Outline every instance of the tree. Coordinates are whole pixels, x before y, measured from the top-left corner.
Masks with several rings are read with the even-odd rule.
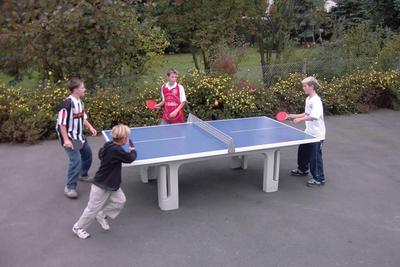
[[[322,40],[320,28],[322,24],[326,22],[327,17],[324,8],[325,0],[299,0],[294,2],[294,8],[293,12],[294,18],[292,24],[292,31],[296,32],[295,36],[305,41],[311,41],[315,44],[315,37],[317,33]]]
[[[355,26],[353,26],[347,29],[343,36],[343,56],[347,58],[353,58],[366,57],[373,58],[377,56],[383,45],[385,36],[383,28],[371,26],[368,22],[364,22]]]
[[[332,8],[330,13],[333,18],[339,23],[343,25],[345,29],[359,24],[368,21],[370,18],[369,11],[366,7],[366,0],[337,0],[336,5]]]
[[[269,84],[268,78],[270,77],[267,72],[268,70],[268,66],[271,62],[272,54],[276,53],[278,58],[284,48],[289,38],[290,26],[292,22],[294,6],[294,0],[275,0],[273,4],[260,0],[256,0],[251,2],[246,11],[248,15],[243,18],[245,20],[250,31],[254,33],[260,56],[260,62],[262,70],[264,86]]]
[[[171,43],[176,45],[180,43],[186,43],[192,55],[195,66],[199,71],[200,67],[199,62],[196,55],[200,53],[204,66],[205,73],[210,71],[210,63],[220,45],[228,45],[232,43],[234,39],[236,26],[241,17],[242,10],[246,1],[236,0],[224,0],[220,1],[208,0],[197,1],[173,0],[161,0],[156,3],[154,10],[160,26],[168,33]]]
[[[368,14],[371,20],[374,25],[380,25],[385,27],[389,27],[392,30],[396,30],[396,31],[400,30],[400,0],[382,0],[378,1],[374,0],[364,0],[364,6],[367,11],[368,9]]]
[[[148,19],[139,22],[135,7],[119,0],[106,1],[100,0],[57,0],[25,1],[9,0],[2,3],[1,10],[4,15],[2,22],[3,26],[0,44],[15,47],[17,52],[7,49],[8,56],[18,58],[19,52],[24,60],[32,63],[45,77],[49,72],[55,80],[61,79],[66,76],[75,75],[82,76],[90,83],[97,79],[109,79],[129,74],[143,74],[146,69],[146,63],[156,55],[162,53],[167,43],[162,31],[158,28]]]

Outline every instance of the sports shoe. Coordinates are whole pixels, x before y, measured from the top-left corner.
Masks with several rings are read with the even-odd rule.
[[[315,186],[323,186],[325,183],[324,179],[323,181],[318,181],[312,178],[313,179],[308,180],[306,185],[310,187]]]
[[[107,231],[108,229],[109,231],[110,227],[106,217],[103,217],[99,215],[97,215],[96,218],[97,222],[100,224],[103,229]]]
[[[87,176],[79,176],[78,179],[79,181],[86,182],[92,182],[93,180],[90,176],[86,175]]]
[[[81,239],[86,239],[90,237],[90,234],[87,232],[82,228],[78,227],[74,225],[72,229],[73,233],[79,237]]]
[[[308,175],[308,171],[306,171],[304,172],[298,169],[294,169],[293,171],[292,169],[290,174],[293,176],[306,176]]]
[[[75,199],[78,197],[78,194],[76,190],[74,189],[70,189],[67,187],[64,188],[64,193],[68,198]]]

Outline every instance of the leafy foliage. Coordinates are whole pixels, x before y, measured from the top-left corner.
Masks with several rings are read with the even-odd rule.
[[[291,112],[302,112],[304,108],[304,101],[305,97],[301,87],[300,81],[304,78],[303,74],[295,73],[276,83],[267,91],[258,89],[251,83],[244,81],[236,82],[232,77],[225,75],[211,76],[196,72],[183,76],[180,82],[185,85],[188,102],[185,107],[187,115],[190,111],[205,120],[244,117],[262,115],[273,116],[277,111],[284,110]],[[68,94],[67,90],[61,88],[34,90],[27,90],[0,86],[0,142],[25,142],[32,143],[44,139],[55,137],[55,124],[57,111],[60,103]],[[329,114],[340,114],[366,112],[378,108],[400,109],[400,71],[381,72],[377,71],[366,72],[356,72],[333,80],[329,82],[320,79],[321,87],[318,91],[322,98],[325,106],[325,112]],[[90,92],[84,98],[89,119],[98,131],[109,128],[118,123],[122,123],[132,126],[140,126],[157,124],[161,115],[161,111],[154,112],[146,108],[145,99],[160,99],[160,91],[159,87],[148,86],[136,94],[116,90],[95,90]]]
[[[136,9],[120,0],[105,1],[99,0],[88,1],[74,0],[70,1],[62,0],[21,1],[7,0],[1,6],[1,11],[4,16],[0,22],[3,27],[0,37],[0,43],[6,57],[6,70],[26,68],[30,66],[29,62],[46,77],[59,80],[66,76],[77,75],[83,77],[90,83],[94,78],[99,79],[114,77],[131,73],[140,74],[145,71],[147,63],[158,54],[162,53],[167,44],[161,29],[157,28],[150,20],[139,21]]]

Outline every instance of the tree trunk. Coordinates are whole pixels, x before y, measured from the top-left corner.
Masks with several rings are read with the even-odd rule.
[[[206,54],[204,50],[202,49],[201,51],[203,59],[204,69],[205,73],[208,74],[210,73],[210,64],[206,56]]]
[[[199,64],[197,58],[195,49],[192,47],[190,47],[191,52],[193,61],[196,69],[198,71],[200,71]]]
[[[264,43],[261,36],[257,36],[256,40],[258,44],[260,57],[260,61],[262,74],[264,87],[267,88],[268,83],[267,68],[265,57],[264,44]]]

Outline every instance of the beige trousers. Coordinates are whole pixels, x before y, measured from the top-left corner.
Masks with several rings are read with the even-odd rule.
[[[120,187],[117,191],[111,191],[105,190],[93,184],[91,188],[89,200],[87,206],[79,219],[74,226],[87,229],[96,217],[96,216],[103,217],[109,217],[114,219],[118,216],[122,209],[126,201],[126,197]]]

